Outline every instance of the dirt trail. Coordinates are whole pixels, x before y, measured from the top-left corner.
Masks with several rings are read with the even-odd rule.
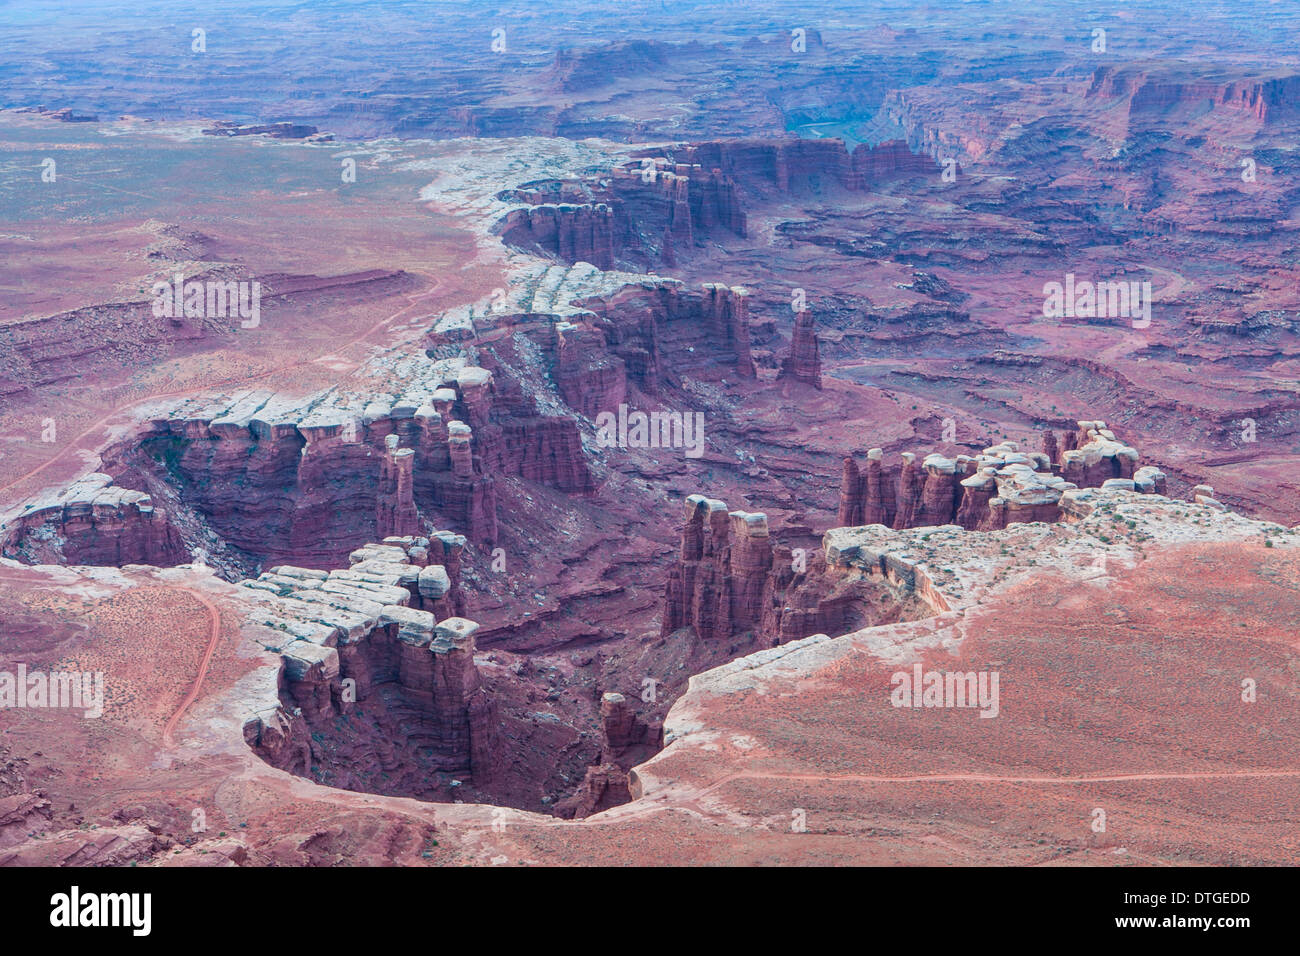
[[[190,691],[166,723],[163,733],[163,745],[170,748],[173,744],[173,731],[188,707],[196,700],[220,639],[221,625],[220,613],[214,603],[204,595],[190,588],[176,588],[190,595],[204,605],[208,612],[209,620],[209,637],[207,647]]]
[[[835,782],[839,781],[892,784],[927,783],[998,783],[1044,785],[1124,782],[1133,780],[1138,781],[1208,779],[1244,777],[1255,778],[1300,777],[1300,769],[1286,770],[1250,770],[1158,773],[1137,773],[1079,776],[1012,776],[981,774],[943,774],[904,776],[867,775],[855,774],[787,774],[741,771],[727,776],[699,792],[701,797],[736,779],[763,779],[820,782]]]
[[[174,730],[185,712],[197,699],[220,640],[221,626],[220,611],[210,598],[195,589],[181,586],[167,586],[172,590],[184,592],[199,601],[207,610],[209,625],[208,641],[191,689],[168,720],[163,731],[163,746],[172,747]],[[42,580],[35,576],[16,574],[0,574],[0,579],[22,583],[33,587],[56,588],[61,587],[61,582],[52,579]],[[147,786],[139,789],[152,789]]]
[[[657,812],[676,811],[691,813],[703,819],[717,816],[717,812],[701,805],[702,799],[733,781],[743,779],[816,782],[820,783],[851,782],[888,784],[947,783],[1062,785],[1148,781],[1250,778],[1300,778],[1300,769],[1258,770],[1118,774],[1065,777],[974,774],[945,774],[902,776],[851,774],[789,774],[742,771],[730,774],[701,790],[691,793],[673,793],[669,791],[643,798],[581,820],[550,819],[522,811],[508,811],[504,819],[510,827],[547,827],[619,825]],[[487,831],[492,827],[476,827],[474,818],[482,815],[482,808],[458,808],[462,813],[461,825],[468,830]]]
[[[1112,364],[1120,359],[1126,359],[1131,355],[1148,347],[1151,343],[1147,336],[1119,327],[1124,331],[1120,341],[1102,350],[1098,355],[1099,360]],[[1176,272],[1144,262],[1140,267],[1166,279],[1169,284],[1152,293],[1152,304],[1175,298],[1192,285],[1185,277]]]

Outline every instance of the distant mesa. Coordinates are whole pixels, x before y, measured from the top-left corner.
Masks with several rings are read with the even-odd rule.
[[[1090,99],[1128,99],[1131,116],[1158,116],[1176,110],[1197,113],[1207,110],[1229,110],[1251,115],[1262,124],[1284,117],[1293,118],[1296,114],[1296,103],[1300,101],[1300,74],[1289,71],[1255,77],[1209,73],[1200,68],[1194,72],[1164,65],[1131,64],[1124,66],[1101,66],[1093,72],[1086,95]]]
[[[326,142],[334,140],[333,133],[320,133],[317,127],[311,125],[282,122],[263,124],[242,125],[227,121],[216,121],[212,127],[201,129],[204,135],[228,137],[258,135],[275,139]]]
[[[90,123],[99,121],[99,116],[95,114],[77,112],[70,108],[48,109],[43,106],[19,108],[16,112],[25,113],[32,113],[66,123]]]

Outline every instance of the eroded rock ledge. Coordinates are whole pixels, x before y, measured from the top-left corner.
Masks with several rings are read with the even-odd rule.
[[[147,493],[115,486],[110,475],[97,472],[77,480],[61,491],[46,494],[0,519],[0,549],[6,557],[16,557],[33,564],[78,564],[118,566],[131,563],[172,565],[188,559],[188,553],[178,533]]]
[[[1062,495],[1075,488],[1101,486],[1113,481],[1122,487],[1153,493],[1165,492],[1165,474],[1153,466],[1138,467],[1139,451],[1119,441],[1103,421],[1078,421],[1078,431],[1066,433],[1063,452],[1053,432],[1045,433],[1043,452],[1022,452],[1016,442],[1007,441],[985,449],[979,456],[928,454],[918,467],[915,454],[904,452],[901,470],[896,477],[884,470],[882,449],[870,449],[865,467],[846,457],[841,480],[838,520],[842,525],[883,524],[898,529],[955,523],[968,530],[999,530],[1013,523],[1060,520]]]
[[[201,543],[233,548],[247,569],[259,562],[290,561],[325,564],[340,562],[357,542],[388,535],[421,533],[426,519],[461,531],[474,543],[492,545],[497,537],[496,478],[513,474],[565,492],[584,492],[593,486],[575,419],[541,414],[512,391],[502,395],[491,372],[460,359],[431,362],[421,358],[400,361],[393,377],[402,391],[354,395],[335,389],[296,399],[261,390],[187,401],[150,415],[141,431],[103,452],[103,473],[93,474],[53,497],[37,500],[3,518],[3,553],[31,561],[102,565],[179,563]],[[191,541],[183,543],[176,526],[184,511]]]
[[[1300,548],[1300,529],[1247,518],[1228,511],[1204,494],[1188,503],[1110,483],[1104,487],[1071,489],[1062,494],[1061,522],[1021,522],[999,530],[971,532],[957,525],[901,529],[879,525],[831,529],[824,537],[825,562],[831,573],[870,582],[903,598],[916,598],[928,605],[929,616],[859,629],[835,636],[822,633],[752,653],[694,676],[665,719],[665,749],[632,771],[630,785],[635,799],[686,801],[707,790],[714,804],[729,805],[718,789],[722,781],[748,775],[752,786],[770,772],[779,784],[776,766],[797,775],[800,747],[817,748],[810,735],[823,734],[827,705],[821,696],[850,658],[865,659],[887,670],[936,656],[957,662],[967,640],[988,630],[1014,635],[1015,601],[1005,596],[1049,578],[1054,593],[1073,593],[1078,587],[1110,589],[1121,579],[1175,552],[1200,549],[1221,559],[1225,545],[1238,549]],[[772,720],[781,721],[781,747],[791,755],[777,758],[765,748],[770,739],[737,736],[740,727],[773,727]],[[756,695],[785,716],[750,714]],[[818,713],[818,727],[798,730],[800,714]],[[1089,599],[1068,604],[1072,612],[1096,605],[1095,591]],[[888,714],[888,685],[882,678],[879,701]],[[898,775],[905,771],[893,768],[876,772]],[[1096,633],[1110,633],[1099,620]],[[805,694],[822,703],[799,701]],[[738,696],[748,703],[737,711]]]
[[[772,540],[765,513],[728,510],[726,503],[696,493],[685,500],[685,519],[678,558],[667,574],[661,636],[688,627],[703,643],[724,646],[741,638],[760,648],[782,643],[824,630],[839,632],[864,622],[896,619],[903,608],[892,600],[879,601],[865,590],[828,573],[820,552],[797,552]]]
[[[420,778],[434,773],[466,778],[482,791],[490,787],[499,765],[496,707],[484,689],[474,662],[476,623],[460,616],[458,559],[465,538],[444,532],[434,537],[391,537],[352,552],[350,568],[331,572],[281,565],[239,585],[247,597],[254,640],[282,657],[279,701],[269,703],[244,723],[244,738],[269,764],[299,775],[313,774],[349,789],[358,789],[373,776],[396,777],[391,788],[421,792],[429,788]],[[390,735],[366,733],[366,723],[348,719],[364,710]]]

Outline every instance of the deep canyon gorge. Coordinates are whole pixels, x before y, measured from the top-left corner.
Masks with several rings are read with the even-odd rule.
[[[828,2],[793,15],[770,3],[726,14],[691,4],[656,23],[585,4],[580,28],[511,6],[500,51],[486,21],[446,24],[446,56],[430,57],[412,5],[367,3],[364,39],[344,9],[301,10],[292,62],[236,2],[223,9],[209,61],[170,48],[167,31],[125,20],[84,64],[68,52],[104,23],[86,12],[38,56],[39,18],[0,40],[3,294],[0,316],[0,669],[102,671],[107,691],[101,720],[56,709],[5,710],[0,757],[0,864],[1002,863],[1294,863],[1297,858],[1300,329],[1296,255],[1300,62],[1227,13],[1171,32],[1163,2],[1106,19],[1108,49],[1069,3],[1047,3],[998,31],[977,3],[937,20],[901,1],[854,20]],[[1001,716],[891,706],[890,680],[913,665],[1001,674]],[[215,306],[210,288],[258,283],[258,318]],[[1045,288],[1080,281],[1101,290],[1065,316],[1049,313]],[[197,287],[196,300],[160,315],[157,283]],[[1109,835],[1087,830],[1094,804],[1119,821]],[[1252,711],[1236,705],[1243,678],[1262,689]],[[193,807],[220,823],[192,830]]]

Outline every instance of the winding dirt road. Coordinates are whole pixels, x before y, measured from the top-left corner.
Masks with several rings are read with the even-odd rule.
[[[220,640],[221,620],[219,609],[208,597],[196,590],[188,587],[167,585],[169,589],[184,592],[199,601],[206,608],[209,624],[208,639],[204,654],[189,692],[169,718],[163,729],[163,741],[165,746],[172,747],[175,728],[186,711],[197,699]],[[26,575],[0,574],[0,579],[24,583],[34,587],[59,588],[61,583],[53,580],[43,581]]]
[[[192,705],[198,696],[220,639],[221,625],[220,613],[211,600],[194,589],[181,587],[176,589],[188,594],[204,605],[207,610],[209,619],[209,636],[207,646],[193,684],[189,692],[167,722],[163,732],[163,744],[167,747],[173,746],[173,732],[188,707]]]
[[[1043,785],[1064,785],[1136,781],[1300,777],[1300,769],[1286,770],[1264,770],[1210,771],[1201,772],[1137,773],[1078,776],[1010,776],[983,774],[944,774],[901,776],[846,774],[835,775],[767,773],[752,771],[741,771],[723,778],[700,792],[698,796],[704,796],[737,779],[761,779],[818,782],[851,782],[893,784],[932,783],[993,783]]]
[[[701,800],[735,780],[744,779],[826,783],[849,782],[872,784],[899,784],[956,783],[1026,785],[1066,785],[1120,783],[1132,781],[1150,781],[1259,778],[1300,778],[1300,769],[1253,770],[1157,773],[1151,772],[1066,777],[971,774],[939,774],[906,776],[847,774],[791,774],[745,771],[729,774],[701,790],[693,792],[674,792],[670,789],[580,820],[542,819],[527,811],[507,811],[504,817],[510,827],[548,827],[617,825],[659,812],[680,811],[694,814],[703,819],[717,816],[720,811],[703,807]],[[466,828],[482,833],[493,828],[489,825],[480,825],[483,812],[472,814],[465,813],[461,822]],[[493,809],[483,805],[475,810]],[[444,809],[444,816],[452,816]]]

